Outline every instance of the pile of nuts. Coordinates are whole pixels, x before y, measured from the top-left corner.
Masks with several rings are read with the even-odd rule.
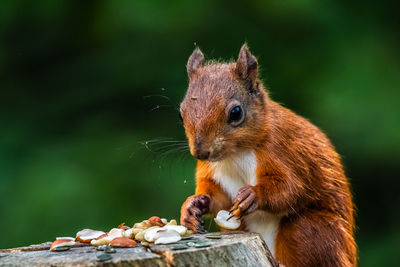
[[[183,225],[177,225],[176,220],[169,220],[155,216],[150,218],[139,223],[135,223],[132,228],[123,223],[107,232],[89,229],[85,229],[80,231],[76,234],[76,238],[70,237],[59,237],[51,244],[50,251],[65,251],[80,243],[89,243],[100,250],[104,250],[105,247],[111,248],[113,247],[128,248],[136,247],[140,241],[143,246],[148,246],[149,243],[162,244],[168,244],[175,243],[182,239],[182,236],[193,233]]]

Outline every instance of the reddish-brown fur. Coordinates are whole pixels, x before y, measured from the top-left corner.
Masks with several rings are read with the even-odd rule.
[[[299,116],[271,100],[257,76],[257,62],[244,44],[241,50],[238,61],[233,63],[215,63],[203,64],[204,57],[200,50],[195,50],[188,62],[189,88],[185,99],[181,105],[181,112],[192,155],[198,156],[209,150],[209,159],[198,162],[196,172],[196,193],[185,201],[181,210],[181,223],[196,231],[203,232],[201,216],[207,213],[215,214],[222,209],[228,210],[232,208],[233,215],[243,216],[257,209],[282,216],[275,241],[275,258],[285,266],[357,266],[356,246],[353,236],[354,231],[353,204],[348,180],[345,175],[339,156],[325,134],[307,120]],[[245,186],[233,202],[213,179],[213,171],[210,161],[217,161],[231,154],[250,149],[256,152],[257,163],[257,184],[253,186]],[[238,100],[246,111],[244,124],[233,128],[227,124],[226,111],[231,102]]]

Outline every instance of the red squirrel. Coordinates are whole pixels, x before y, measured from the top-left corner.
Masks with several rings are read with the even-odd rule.
[[[197,158],[195,195],[188,197],[181,207],[181,224],[198,233],[205,232],[202,216],[208,214],[214,215],[223,208],[242,220],[241,230],[256,232],[261,235],[278,262],[286,267],[297,266],[357,266],[357,251],[354,239],[354,208],[349,183],[342,166],[340,157],[324,133],[311,123],[288,109],[271,100],[258,75],[258,61],[250,52],[246,44],[241,47],[237,62],[221,63],[213,61],[205,62],[203,53],[196,47],[186,64],[189,81],[187,93],[180,106],[180,116],[183,122],[190,149],[190,153]]]

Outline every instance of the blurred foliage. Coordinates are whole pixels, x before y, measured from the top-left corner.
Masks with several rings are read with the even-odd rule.
[[[178,118],[177,109],[186,89],[187,82],[185,64],[195,44],[199,45],[208,58],[235,59],[242,43],[246,40],[262,66],[261,74],[274,99],[313,121],[326,132],[342,155],[352,184],[358,209],[357,224],[357,238],[362,266],[389,266],[399,264],[400,221],[399,206],[400,110],[398,104],[400,97],[400,25],[398,1],[319,1],[315,0],[263,1],[162,1],[158,0],[136,1],[29,1],[3,0],[0,10],[0,228],[3,232],[0,248],[11,247],[52,240],[57,236],[73,235],[78,230],[86,227],[107,230],[123,221],[129,224],[153,215],[178,219],[180,205],[194,190],[193,176],[195,163],[188,153],[173,153],[167,149],[147,150],[142,141],[164,138],[184,140],[184,133]]]

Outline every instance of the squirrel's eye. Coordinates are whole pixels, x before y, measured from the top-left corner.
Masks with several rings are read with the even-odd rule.
[[[236,106],[232,108],[229,114],[228,123],[236,124],[237,125],[242,121],[243,117],[243,112],[241,107],[240,106]]]

